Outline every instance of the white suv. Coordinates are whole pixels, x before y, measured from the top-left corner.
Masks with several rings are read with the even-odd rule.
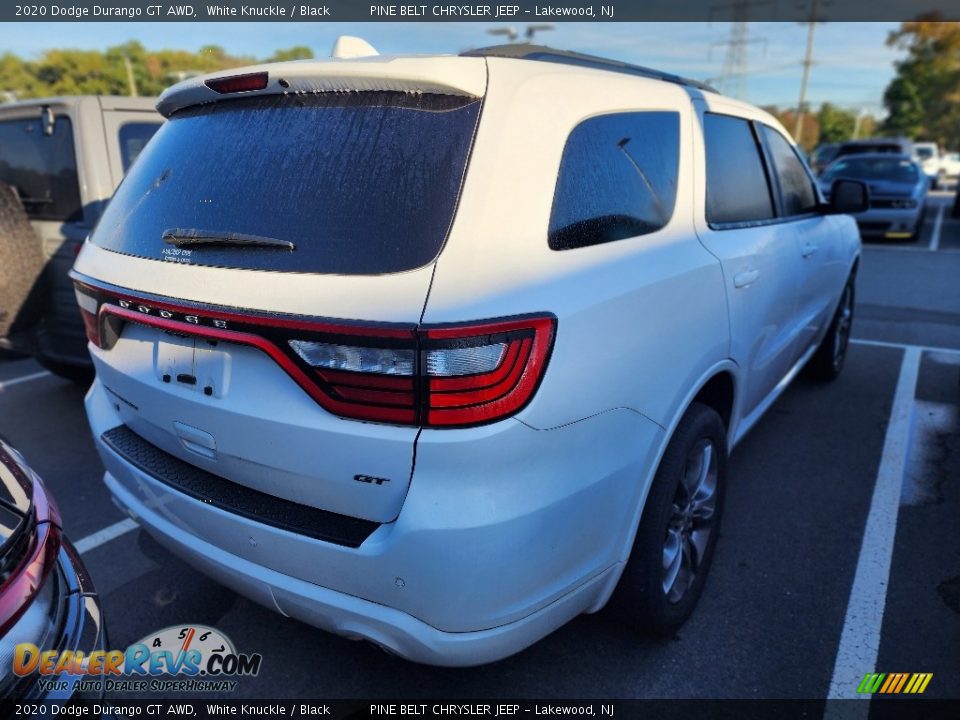
[[[519,651],[579,614],[600,610],[612,597],[627,622],[648,632],[671,633],[690,615],[704,584],[723,506],[727,454],[808,360],[823,378],[839,373],[847,346],[860,244],[854,220],[836,213],[864,209],[864,185],[838,180],[828,206],[781,126],[770,115],[678,77],[581,55],[515,44],[451,57],[381,58],[283,63],[186,81],[165,92],[157,107],[170,121],[151,140],[77,260],[73,276],[98,375],[85,404],[115,501],[170,550],[222,583],[278,612],[423,662],[450,665],[486,663]]]

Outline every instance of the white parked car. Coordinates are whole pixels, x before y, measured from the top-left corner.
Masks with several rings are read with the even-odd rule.
[[[860,245],[856,224],[841,212],[863,210],[867,189],[857,181],[838,181],[827,206],[787,134],[773,116],[696,83],[642,68],[545,48],[512,45],[445,57],[364,58],[265,65],[186,81],[164,93],[157,107],[169,119],[146,149],[77,259],[73,275],[97,373],[86,407],[114,499],[154,537],[203,572],[278,612],[422,662],[450,665],[486,663],[519,651],[583,612],[595,612],[612,600],[627,625],[669,635],[689,617],[705,584],[722,512],[728,453],[805,364],[827,380],[841,372],[847,347]]]
[[[941,177],[950,177],[955,178],[960,176],[960,153],[949,153],[942,156],[940,166],[940,171]]]

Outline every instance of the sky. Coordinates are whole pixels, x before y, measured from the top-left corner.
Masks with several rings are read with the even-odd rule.
[[[194,22],[176,23],[84,23],[0,23],[0,53],[7,51],[32,60],[47,48],[101,49],[135,39],[149,49],[174,48],[195,51],[208,44],[218,44],[230,53],[267,57],[279,48],[305,44],[320,58],[328,55],[336,37],[342,34],[357,35],[371,42],[381,53],[456,53],[465,49],[504,42],[487,31],[508,25],[493,23],[237,23]],[[554,47],[601,55],[718,83],[724,64],[730,32],[730,23],[557,23],[554,30],[538,34],[535,40]],[[814,106],[826,101],[859,111],[881,114],[883,90],[894,74],[894,63],[904,53],[885,44],[888,34],[898,23],[835,22],[816,25],[807,101]],[[759,105],[795,106],[798,100],[808,25],[796,23],[749,23],[741,98]],[[735,95],[736,81],[723,90]]]

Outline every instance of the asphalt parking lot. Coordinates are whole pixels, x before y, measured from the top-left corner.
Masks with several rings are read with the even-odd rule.
[[[799,378],[733,453],[725,519],[712,573],[698,612],[675,638],[657,642],[634,638],[603,613],[581,617],[519,655],[483,668],[443,669],[412,665],[370,645],[331,636],[240,598],[140,539],[140,531],[111,504],[83,412],[83,389],[45,373],[29,359],[0,360],[0,432],[19,448],[54,491],[68,533],[81,551],[105,604],[112,647],[123,647],[169,625],[201,623],[221,629],[242,652],[261,652],[264,658],[260,675],[240,683],[239,697],[418,698],[436,697],[599,698],[816,698],[852,695],[866,672],[932,672],[926,696],[960,698],[960,286],[960,220],[949,219],[950,193],[932,192],[922,233],[914,243],[865,245],[859,278],[854,338],[844,375],[829,387]]]

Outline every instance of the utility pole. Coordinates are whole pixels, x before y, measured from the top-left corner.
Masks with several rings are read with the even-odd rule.
[[[866,108],[861,108],[857,114],[853,131],[852,138],[854,140],[858,139],[861,125],[864,118],[867,114]]]
[[[736,0],[733,6],[733,19],[721,74],[720,87],[721,91],[727,94],[731,94],[738,99],[743,99],[745,87],[746,57],[746,49],[748,33],[748,25],[746,20],[749,12],[749,2],[745,0]]]
[[[803,70],[796,116],[796,123],[794,133],[794,140],[799,145],[802,137],[807,88],[808,84],[810,68],[813,64],[813,51],[816,25],[820,21],[817,14],[819,0],[812,0],[810,10],[809,18],[806,24],[808,28],[806,44],[806,50],[803,62]]]
[[[132,97],[138,97],[137,87],[133,71],[132,64],[128,55],[124,54],[123,59],[127,76],[129,95]]]
[[[720,76],[716,80],[717,87],[723,93],[744,100],[746,96],[747,56],[747,46],[756,43],[767,43],[765,38],[748,39],[749,33],[747,21],[751,10],[759,6],[768,5],[771,0],[733,0],[733,2],[710,7],[710,16],[730,13],[732,18],[728,40],[711,43],[711,56],[713,47],[722,45],[726,47]]]

